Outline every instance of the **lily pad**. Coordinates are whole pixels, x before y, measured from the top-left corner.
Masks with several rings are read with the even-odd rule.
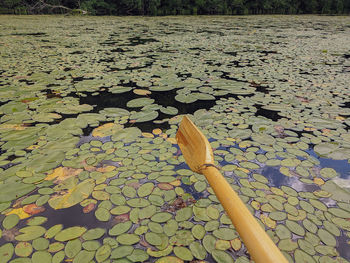
[[[74,226],[75,227],[70,227],[65,229],[60,232],[54,237],[56,240],[61,242],[71,240],[81,236],[83,234],[88,230],[84,227]]]

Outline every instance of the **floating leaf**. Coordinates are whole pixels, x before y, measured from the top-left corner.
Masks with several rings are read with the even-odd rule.
[[[149,232],[145,234],[145,238],[148,243],[152,245],[157,246],[161,245],[162,241],[161,236],[157,234],[152,232]]]
[[[117,131],[122,129],[123,127],[122,125],[113,123],[107,123],[103,125],[102,125],[97,128],[95,128],[92,132],[92,136],[97,137],[103,137],[110,136],[117,132]]]
[[[20,219],[18,215],[16,214],[10,214],[6,216],[3,221],[2,224],[5,230],[6,229],[10,229],[17,225],[17,223],[18,223]]]
[[[174,254],[178,257],[186,261],[191,261],[193,258],[192,254],[190,250],[184,247],[174,247]]]
[[[40,226],[28,226],[23,228],[22,227],[19,231],[23,234],[21,234],[15,237],[16,240],[21,241],[28,241],[33,240],[43,235],[46,231],[46,230],[44,227]]]
[[[215,249],[222,250],[226,250],[230,248],[231,246],[231,245],[230,241],[224,240],[220,240],[220,239],[216,241],[215,245]]]
[[[236,251],[240,250],[242,246],[242,243],[240,239],[238,238],[236,238],[230,241],[232,248]]]
[[[48,220],[46,217],[36,216],[38,217],[33,217],[27,220],[27,225],[40,225],[44,223]]]
[[[111,259],[116,259],[125,257],[129,255],[133,252],[134,248],[131,246],[120,246],[112,250],[111,257]]]
[[[280,240],[280,241],[278,245],[279,248],[284,251],[294,251],[297,247],[298,249],[298,245],[297,242],[293,241],[292,240],[288,238],[289,239],[284,239]]]
[[[110,211],[108,209],[101,207],[99,208],[95,211],[95,215],[98,220],[104,222],[110,221],[109,220],[111,216]]]
[[[131,220],[114,225],[109,231],[109,235],[113,236],[117,236],[126,232],[131,228],[132,224]]]
[[[7,263],[12,257],[15,249],[12,243],[8,243],[3,245],[0,247],[0,252],[1,262]]]
[[[96,255],[95,257],[97,261],[98,262],[102,262],[108,259],[111,254],[111,247],[107,244],[106,244],[102,246],[96,251]]]
[[[158,223],[162,223],[167,221],[173,216],[169,213],[163,212],[155,214],[151,218],[151,220]]]
[[[15,248],[15,254],[20,257],[29,257],[31,254],[33,250],[33,249],[32,245],[28,242],[18,242]],[[0,253],[1,256],[1,252]],[[0,250],[1,251],[1,248]]]
[[[203,245],[207,252],[208,251],[210,254],[215,249],[215,245],[216,241],[215,237],[211,235],[206,235],[203,239]]]
[[[306,235],[305,234],[305,231],[303,227],[302,227],[297,223],[293,221],[287,220],[286,222],[286,226],[289,230],[297,235],[302,236]]]
[[[104,234],[105,234],[106,230],[102,228],[93,228],[95,229],[91,229],[84,233],[82,237],[85,240],[93,240],[101,238]]]
[[[71,240],[81,236],[83,234],[88,230],[84,227],[74,226],[75,227],[70,227],[61,231],[54,237],[56,240],[61,242]]]
[[[120,244],[125,245],[131,245],[139,242],[140,238],[138,235],[134,234],[128,234],[124,233],[126,234],[122,234],[117,237],[117,240]]]
[[[165,257],[159,258],[159,259],[154,262],[156,263],[183,263],[185,262],[181,259],[173,256],[167,256]]]
[[[64,250],[65,253],[68,258],[73,258],[81,251],[82,245],[82,244],[79,238],[75,238],[77,239],[69,240],[67,243]]]
[[[151,183],[146,183],[141,186],[137,191],[139,197],[144,197],[150,195],[154,188],[154,184],[150,182]]]
[[[40,263],[51,262],[52,258],[51,254],[49,252],[45,251],[36,251],[38,252],[34,252],[32,256],[32,262],[36,262]]]
[[[35,250],[44,250],[48,248],[49,244],[49,240],[42,237],[40,237],[38,238],[34,240],[33,239],[32,245]]]
[[[148,260],[149,256],[144,250],[140,249],[134,249],[132,253],[130,253],[132,254],[126,257],[133,262],[146,262]]]
[[[173,251],[173,247],[174,246],[170,245],[169,246],[162,250],[155,251],[150,249],[149,247],[147,250],[147,252],[150,256],[155,257],[162,257],[166,256],[172,252]]]
[[[31,184],[27,184],[19,182],[12,182],[10,183],[6,183],[0,184],[0,203],[2,203],[14,200],[27,194],[34,190],[36,188],[35,186]]]
[[[56,195],[52,197],[49,201],[49,204],[52,208],[57,209],[67,208],[73,206],[78,203],[79,203],[88,197],[92,192],[95,185],[94,180],[92,179],[88,179],[70,188],[65,194],[61,195]]]
[[[332,234],[331,234],[327,231],[321,228],[320,230],[319,228],[317,233],[323,243],[329,246],[334,247],[336,246],[336,240]]]
[[[154,99],[146,98],[136,98],[138,99],[134,99],[129,101],[128,102],[126,106],[130,108],[131,107],[141,107],[152,104],[153,102],[154,104]]]
[[[89,262],[94,258],[95,252],[96,251],[91,251],[81,250],[74,259],[73,262],[74,263],[82,263]]]
[[[224,251],[214,249],[212,252],[212,255],[213,257],[217,262],[232,263],[234,262],[232,257],[227,253]]]
[[[63,229],[63,225],[62,224],[58,224],[53,226],[47,230],[44,236],[45,238],[50,239],[52,238]]]

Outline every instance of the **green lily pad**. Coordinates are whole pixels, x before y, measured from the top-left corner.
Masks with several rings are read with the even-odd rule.
[[[53,226],[47,230],[44,236],[45,238],[50,239],[52,238],[63,229],[63,225],[62,224],[58,224]]]
[[[303,251],[298,249],[296,249],[294,254],[295,262],[303,262],[312,263],[316,263],[316,261],[312,258],[314,257],[312,257]]]
[[[149,259],[149,255],[144,250],[135,248],[131,254],[132,255],[127,256],[127,259],[131,260],[133,262],[145,262]]]
[[[170,220],[166,222],[163,228],[164,229],[164,233],[168,236],[169,236],[169,237],[174,235],[178,229],[178,225],[177,221],[173,220],[175,219],[170,219]]]
[[[210,235],[205,235],[205,236],[202,241],[203,243],[203,245],[207,252],[212,253],[212,252],[215,248],[216,238],[214,236]]]
[[[127,107],[131,108],[136,107],[141,107],[152,104],[154,103],[154,99],[146,98],[136,98],[138,99],[134,99],[129,101],[128,100]]]
[[[28,241],[33,240],[43,235],[46,231],[47,230],[43,227],[39,226],[29,226],[22,228],[18,231],[23,234],[20,234],[14,238],[17,240],[20,241]]]
[[[99,242],[95,240],[92,240],[88,241],[84,241],[86,242],[82,243],[82,246],[85,250],[90,251],[95,251],[101,246],[100,242]]]
[[[275,231],[276,231],[276,235],[281,239],[290,239],[291,237],[292,236],[290,231],[286,226],[279,224],[278,226],[277,224]]]
[[[40,225],[44,223],[48,220],[46,217],[38,216],[36,217],[35,217],[28,219],[27,224],[28,225]]]
[[[162,244],[162,240],[160,235],[156,233],[150,232],[149,232],[145,234],[145,238],[148,243],[155,246],[158,246]]]
[[[13,244],[11,243],[6,243],[0,247],[0,251],[1,261],[5,263],[9,261],[12,257],[15,250]]]
[[[45,251],[36,251],[38,252],[34,252],[32,256],[32,262],[36,262],[40,263],[51,262],[52,258],[52,256],[49,252]]]
[[[73,262],[74,263],[80,263],[89,262],[93,259],[95,255],[95,251],[91,251],[81,250],[74,259]]]
[[[192,228],[192,233],[195,238],[200,240],[204,237],[206,232],[203,226],[198,224],[196,225]]]
[[[301,249],[307,253],[308,254],[312,256],[315,255],[316,252],[313,245],[309,242],[305,240],[301,239],[297,239],[299,240],[297,241],[300,248]]]
[[[15,254],[20,257],[29,257],[31,254],[33,250],[33,249],[32,245],[28,242],[18,242],[15,248]],[[1,248],[0,250],[1,251]],[[0,254],[1,256],[1,253]]]
[[[135,122],[145,122],[153,120],[157,118],[159,114],[157,111],[141,111],[130,115],[130,119],[135,120]]]
[[[283,212],[275,211],[276,212],[271,212],[269,215],[270,218],[277,221],[285,220],[287,218],[287,214]]]
[[[111,247],[107,244],[103,245],[96,251],[96,253],[95,257],[97,262],[99,262],[99,263],[104,261],[108,259],[111,254]]]
[[[44,250],[48,248],[50,241],[42,237],[40,237],[38,238],[34,240],[33,239],[32,245],[35,250]]]
[[[74,226],[75,227],[70,227],[59,232],[55,237],[56,240],[61,242],[71,240],[79,237],[87,231],[88,230],[84,227]]]
[[[150,182],[148,183],[146,183],[141,186],[137,191],[139,197],[143,197],[147,196],[151,194],[154,188],[154,184]]]
[[[178,257],[182,259],[187,261],[191,261],[193,258],[193,256],[190,250],[184,247],[174,247],[174,254]]]
[[[192,242],[189,247],[192,253],[192,255],[196,258],[200,260],[204,260],[206,258],[207,254],[207,253],[204,247],[198,242]]]
[[[82,235],[82,238],[85,240],[93,240],[101,238],[104,234],[105,234],[106,230],[102,228],[93,228],[95,229],[91,229],[86,232]]]
[[[35,186],[31,184],[27,184],[19,182],[14,182],[12,183],[6,183],[0,184],[0,203],[3,203],[14,200],[27,194],[34,190],[36,188]]]
[[[192,216],[192,208],[190,207],[187,207],[183,208],[177,211],[175,218],[175,220],[179,222],[181,221],[185,221],[189,220]]]
[[[234,262],[232,256],[231,256],[227,253],[224,251],[215,249],[212,251],[212,255],[214,259],[218,262],[228,263],[232,263]]]
[[[141,198],[135,198],[127,200],[127,204],[132,207],[140,208],[145,207],[149,205],[150,205],[149,201],[145,199]]]
[[[109,221],[109,220],[111,216],[110,211],[108,209],[101,207],[99,207],[95,212],[95,214],[96,218],[100,221],[105,222]]]
[[[158,223],[162,223],[167,222],[171,217],[172,219],[172,214],[164,212],[162,212],[156,214],[151,217],[151,220]]]
[[[320,230],[319,228],[317,233],[320,238],[322,242],[328,246],[335,247],[337,242],[336,241],[335,237],[330,233],[324,229],[321,228]]]
[[[117,236],[126,232],[131,228],[132,224],[132,222],[131,221],[127,221],[125,222],[119,223],[113,226],[109,231],[109,235],[112,236]]]
[[[77,239],[69,240],[66,245],[64,251],[67,257],[69,258],[73,258],[81,251],[82,245],[82,244],[78,237]]]
[[[289,230],[297,235],[302,236],[306,235],[305,234],[305,231],[303,227],[301,227],[298,223],[293,221],[287,220],[286,222],[286,226]]]
[[[11,214],[7,216],[6,216],[3,221],[2,224],[4,228],[5,229],[10,229],[17,225],[20,219],[18,215],[16,214]]]
[[[120,246],[112,250],[111,255],[111,259],[117,259],[125,257],[131,255],[134,249],[132,246]]]
[[[288,239],[284,239],[280,240],[279,244],[278,245],[279,248],[284,251],[294,251],[297,247],[298,249],[298,243],[294,241],[292,241],[289,237]]]

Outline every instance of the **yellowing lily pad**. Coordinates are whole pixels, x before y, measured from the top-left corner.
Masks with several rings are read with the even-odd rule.
[[[93,179],[88,179],[76,185],[74,185],[66,192],[62,194],[52,196],[49,200],[49,204],[52,208],[56,209],[60,209],[67,208],[79,203],[88,197],[92,192],[94,188],[95,184]]]

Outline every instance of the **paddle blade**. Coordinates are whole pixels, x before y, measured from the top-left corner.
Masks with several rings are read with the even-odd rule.
[[[177,142],[180,148],[186,162],[192,171],[199,173],[201,173],[204,164],[210,164],[214,165],[214,159],[212,149],[207,139],[202,133],[193,123],[187,116],[184,116],[180,124],[176,137]]]

